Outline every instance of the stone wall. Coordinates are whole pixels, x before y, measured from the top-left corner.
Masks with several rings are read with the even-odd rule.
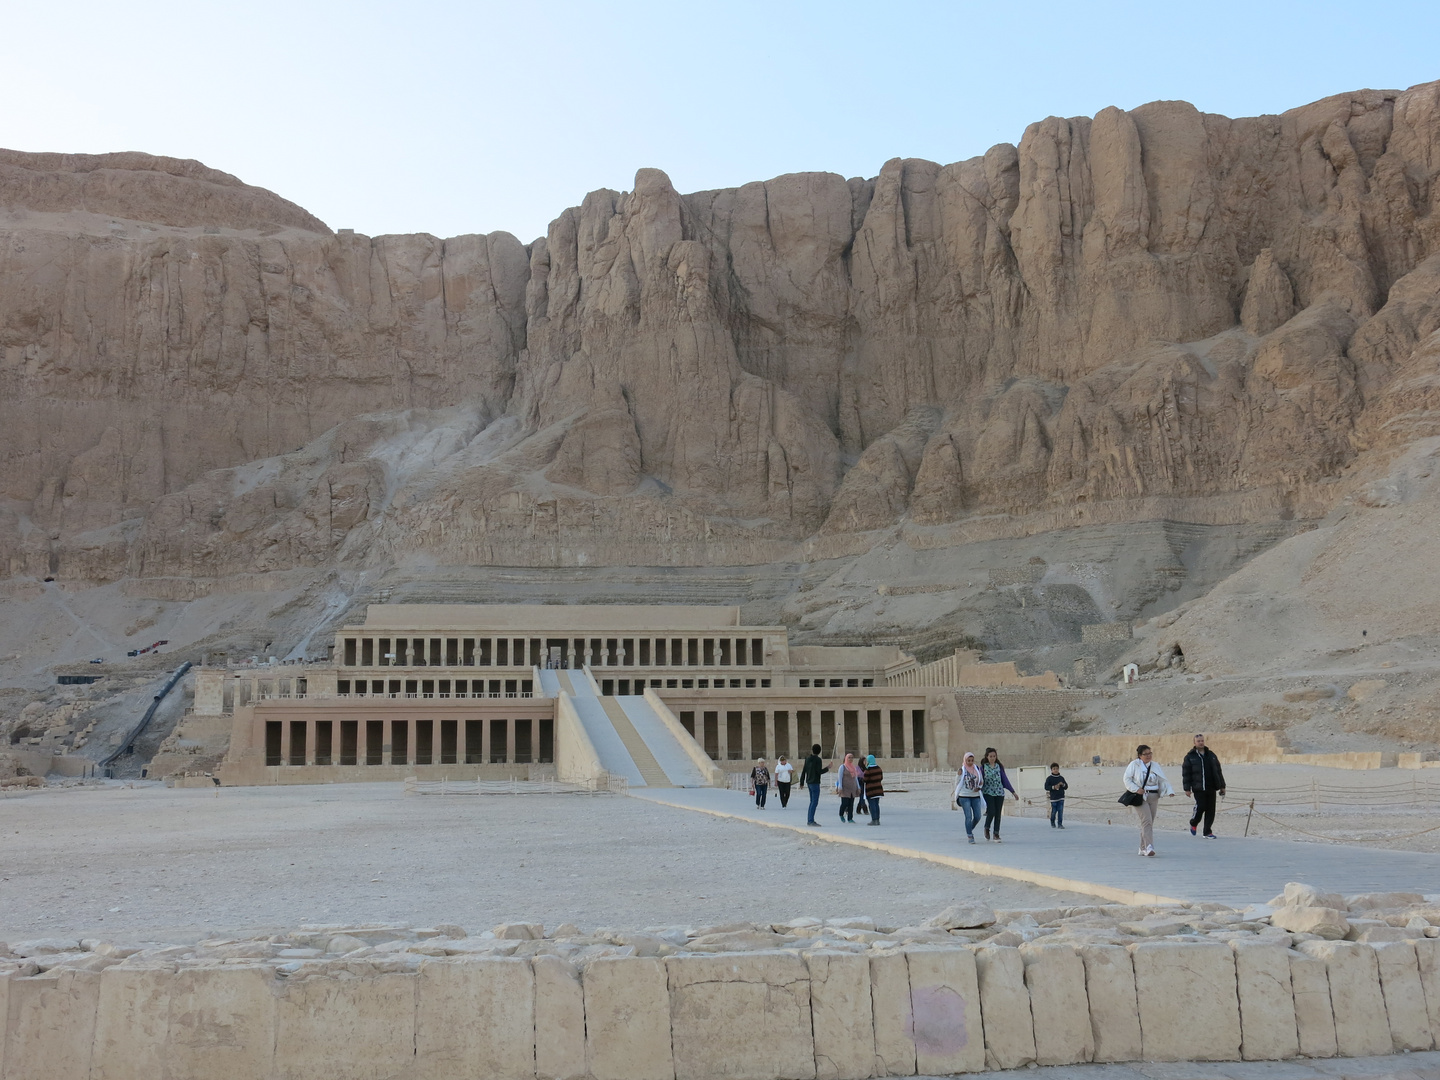
[[[1057,690],[999,687],[973,690],[960,689],[955,692],[961,720],[967,732],[988,733],[1055,733],[1069,710],[1095,696],[1095,692],[1083,690]]]
[[[1083,644],[1103,644],[1131,640],[1133,636],[1131,624],[1127,621],[1088,624],[1081,626],[1081,640]]]
[[[163,1076],[223,1080],[378,1076],[502,1080],[863,1080],[868,1077],[945,1074],[1084,1062],[1262,1060],[1356,1056],[1431,1050],[1440,1031],[1440,939],[1389,942],[1303,941],[1293,950],[1280,943],[1156,940],[1125,945],[1028,943],[1017,947],[942,945],[860,951],[818,949],[599,957],[580,967],[558,956],[427,956],[264,962],[239,953],[228,962],[187,960],[183,945],[162,956],[92,957],[101,970],[10,961],[0,966],[0,1079],[91,1078],[110,1080]]]

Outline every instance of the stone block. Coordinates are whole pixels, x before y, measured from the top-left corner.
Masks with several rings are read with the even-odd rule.
[[[1300,1051],[1295,1005],[1291,981],[1289,950],[1285,945],[1236,941],[1231,943],[1234,953],[1241,1022],[1241,1056],[1247,1060],[1282,1060],[1295,1057]]]
[[[918,1074],[938,1075],[982,1071],[985,1067],[985,1050],[981,1003],[974,954],[962,947],[922,947],[906,951],[909,976],[911,1025]]]
[[[1343,896],[1339,894],[1322,892],[1314,887],[1303,883],[1291,882],[1285,886],[1282,896],[1271,902],[1275,906],[1299,906],[1326,907],[1344,912],[1348,906]]]
[[[1140,1060],[1142,1052],[1142,1041],[1132,959],[1127,949],[1121,945],[1079,945],[1076,950],[1083,963],[1093,1042],[1093,1060],[1107,1062]]]
[[[1405,892],[1384,892],[1353,895],[1345,898],[1350,911],[1357,911],[1371,909],[1396,909],[1422,906],[1425,902],[1425,898],[1421,893]]]
[[[1430,1030],[1437,1047],[1440,1048],[1440,940],[1428,938],[1414,941],[1417,956],[1419,976],[1425,998]]]
[[[1344,939],[1351,929],[1351,925],[1340,911],[1329,907],[1288,905],[1276,909],[1271,916],[1272,925],[1292,933],[1312,933],[1328,940]]]
[[[1337,1054],[1336,1032],[1330,996],[1328,974],[1323,960],[1290,949],[1288,955],[1300,1055],[1311,1058],[1327,1058]]]
[[[405,1074],[414,1067],[417,976],[400,973],[377,973],[341,978],[327,971],[287,980],[276,1003],[276,1032],[272,1076],[278,1080],[385,1080]]]
[[[535,982],[530,960],[504,957],[425,961],[416,977],[415,1054],[416,1076],[444,1080],[457,1076],[483,1076],[491,1080],[526,1080],[535,1076]]]
[[[1013,1069],[1033,1063],[1035,1059],[1035,1046],[1029,994],[1024,982],[1024,963],[1017,949],[981,947],[975,951],[980,996],[987,1069]]]
[[[1391,1050],[1389,1024],[1379,980],[1378,964],[1373,946],[1352,942],[1306,941],[1297,945],[1300,950],[1326,963],[1339,1057],[1356,1057],[1388,1054]]]
[[[870,958],[860,954],[812,950],[805,954],[810,983],[815,1069],[817,1080],[864,1080],[873,1074],[875,1058],[875,1036],[871,1000]]]
[[[252,1077],[271,1077],[276,1034],[277,983],[268,969],[258,966],[224,965],[181,969],[171,978],[169,994],[169,1026],[166,1077],[176,1080],[213,1076],[233,1080],[248,1080]]]
[[[1036,1058],[1038,1065],[1072,1064],[1091,1061],[1094,1056],[1094,1036],[1091,1023],[1084,962],[1070,945],[1049,945],[1037,942],[1020,947],[1032,1012]]]
[[[4,1080],[72,1080],[89,1076],[100,988],[100,973],[55,969],[36,975],[9,979],[8,1021],[5,1033]]]
[[[1157,941],[1131,945],[1142,1035],[1143,1058],[1154,1061],[1228,1061],[1240,1058],[1241,1030],[1234,957],[1228,945],[1220,944]]]
[[[670,998],[664,960],[657,958],[615,957],[595,959],[584,968],[582,979],[586,1025],[586,1061],[589,1074],[596,1080],[673,1080],[675,1074],[671,1051]]]
[[[905,954],[898,952],[884,952],[869,957],[875,1059],[874,1076],[909,1076],[915,1074],[917,1057],[913,1037],[908,963]]]
[[[541,1080],[574,1080],[585,1075],[585,1019],[583,990],[578,970],[567,961],[557,956],[541,955],[532,960],[534,976],[535,1076]]]
[[[1374,948],[1394,1052],[1430,1050],[1434,1045],[1424,992],[1420,979],[1416,949],[1409,940],[1375,944]]]
[[[973,904],[952,905],[939,914],[923,921],[922,926],[947,930],[984,928],[995,924],[997,917],[995,912],[986,905],[975,903]]]
[[[669,980],[671,1040],[676,1080],[809,1080],[816,1075],[816,1063],[812,1032],[809,975],[805,961],[795,953],[775,951],[728,955],[670,957],[665,962]]]
[[[101,973],[90,1080],[149,1080],[165,1075],[170,1017],[170,994],[175,976],[174,965],[114,966]]]

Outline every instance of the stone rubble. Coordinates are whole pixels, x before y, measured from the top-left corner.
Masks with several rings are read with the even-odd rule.
[[[112,966],[242,964],[270,967],[283,976],[324,972],[355,963],[397,971],[417,968],[425,959],[441,957],[557,957],[581,968],[598,959],[793,950],[879,954],[917,946],[1016,948],[1021,946],[1068,945],[1080,950],[1161,942],[1277,947],[1307,951],[1328,941],[1358,941],[1377,945],[1440,937],[1440,895],[1401,893],[1338,896],[1292,883],[1280,898],[1242,911],[1211,903],[1146,906],[1103,904],[1031,910],[992,910],[980,904],[952,905],[919,926],[887,927],[868,917],[802,918],[771,924],[735,922],[703,927],[653,926],[638,931],[599,927],[587,932],[569,923],[550,928],[534,923],[506,923],[472,937],[460,926],[410,927],[398,924],[308,924],[286,933],[253,938],[209,938],[190,945],[155,943],[123,945],[96,939],[44,938],[0,944],[0,974],[30,975],[55,969],[97,971]]]

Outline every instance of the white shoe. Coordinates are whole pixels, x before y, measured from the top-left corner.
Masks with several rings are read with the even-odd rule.
[[[1145,856],[1154,857],[1156,853],[1152,846],[1147,846],[1144,852]]]

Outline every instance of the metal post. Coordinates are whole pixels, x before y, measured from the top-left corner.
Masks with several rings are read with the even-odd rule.
[[[1248,837],[1248,829],[1249,829],[1254,810],[1255,802],[1254,798],[1251,798],[1249,805],[1249,810],[1247,814],[1247,822],[1242,836]]]

